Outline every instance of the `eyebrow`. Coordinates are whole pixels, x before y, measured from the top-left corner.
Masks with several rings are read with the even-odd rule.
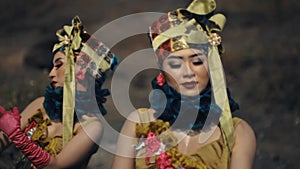
[[[188,58],[192,58],[196,57],[200,55],[203,55],[205,53],[199,53],[201,52],[193,54],[189,56],[188,57]],[[184,57],[180,56],[172,55],[167,58],[174,59],[181,59]]]

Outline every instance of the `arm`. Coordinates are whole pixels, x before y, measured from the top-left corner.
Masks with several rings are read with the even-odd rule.
[[[39,97],[34,100],[27,106],[25,108],[21,113],[20,116],[21,114],[21,129],[24,130],[28,125],[28,120],[39,108],[43,107],[44,97]]]
[[[8,137],[1,131],[0,132],[0,154],[10,143],[10,141]]]
[[[134,163],[135,151],[135,147],[133,146],[135,139],[135,127],[138,117],[136,112],[135,112],[130,115],[130,116],[125,122],[120,133],[118,142],[117,147],[116,154],[113,161],[112,169],[121,169],[119,168],[126,169],[131,169],[135,168]]]
[[[21,130],[24,130],[25,128],[28,124],[28,120],[36,110],[43,106],[44,97],[39,97],[30,103],[24,110],[21,114],[22,118],[21,119]],[[0,131],[0,154],[5,148],[9,147],[8,146],[11,142],[7,136],[4,132]]]
[[[234,134],[235,143],[232,151],[231,160],[231,169],[251,169],[254,159],[256,148],[256,140],[255,135],[252,128],[244,121],[242,120],[240,124],[236,127]]]
[[[55,158],[52,157],[50,162],[46,168],[49,169],[71,168],[75,168],[82,165],[84,162],[88,162],[88,160],[91,156],[91,155],[97,151],[98,147],[98,146],[95,142],[100,139],[102,131],[102,127],[100,122],[98,121],[94,121],[92,122],[87,124],[84,128],[79,131],[77,135],[73,137],[70,141],[63,149]]]
[[[100,139],[102,128],[99,121],[94,121],[90,123],[85,126],[84,130],[79,131],[79,133],[71,139],[71,140],[61,152],[55,158],[50,156],[51,155],[37,145],[26,136],[22,131],[20,127],[20,116],[17,108],[14,108],[13,111],[7,111],[2,107],[0,105],[0,111],[2,116],[0,119],[0,129],[4,131],[8,136],[12,142],[16,145],[17,148],[21,150],[24,155],[38,168],[60,169],[61,168],[72,168],[83,164],[83,162],[87,162],[91,155],[96,151],[98,147],[93,141]]]

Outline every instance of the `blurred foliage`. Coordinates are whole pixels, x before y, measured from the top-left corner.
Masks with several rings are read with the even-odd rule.
[[[15,106],[17,106],[21,112],[26,106],[28,104],[33,100],[38,97],[43,95],[46,86],[49,82],[48,78],[47,77],[47,71],[37,71],[31,68],[21,68],[16,71],[12,73],[4,72],[4,71],[0,69],[0,91],[1,95],[0,100],[0,105],[3,105],[6,109],[10,109]]]

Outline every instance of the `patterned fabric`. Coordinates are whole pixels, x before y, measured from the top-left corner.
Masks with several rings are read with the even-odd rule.
[[[45,109],[38,109],[36,113],[30,118],[29,117],[28,122],[30,125],[26,128],[25,133],[29,138],[35,142],[46,151],[54,157],[62,150],[62,137],[60,136],[56,136],[52,138],[48,138],[47,133],[48,128],[51,124],[51,123],[50,119],[44,119]]]
[[[139,138],[138,143],[136,146],[137,152],[135,163],[135,168],[140,169],[160,169],[162,168],[177,169],[226,169],[229,167],[230,151],[229,152],[222,136],[218,139],[197,149],[195,152],[196,153],[184,154],[178,151],[178,145],[176,144],[177,140],[172,133],[172,130],[169,130],[168,122],[164,122],[157,120],[158,121],[151,122],[147,124],[136,124],[136,136]],[[233,118],[234,129],[241,121],[241,119],[237,118]],[[159,148],[154,149],[150,155],[149,152],[155,148],[155,145],[159,145]],[[149,137],[149,133],[154,133],[155,137]]]
[[[24,133],[33,141],[54,157],[56,156],[62,151],[63,147],[63,139],[61,135],[57,135],[51,138],[48,137],[48,127],[52,125],[50,119],[43,117],[46,113],[45,109],[44,108],[40,108],[28,119],[28,123],[29,125],[25,128]],[[36,169],[26,157],[22,154],[18,160],[17,164],[17,168],[24,169]],[[81,125],[74,130],[73,133],[74,137],[82,128],[82,127],[95,120],[97,120],[97,118],[93,119],[91,119],[82,123],[81,124]],[[84,163],[82,166],[76,166],[79,168],[86,168]]]
[[[72,24],[63,26],[63,28],[58,30],[56,34],[58,38],[58,42],[54,46],[52,52],[54,54],[59,51],[63,52],[66,55],[71,55],[75,61],[75,66],[77,66],[82,70],[89,73],[95,77],[102,76],[100,75],[109,69],[113,70],[118,63],[118,59],[115,54],[113,54],[110,50],[105,44],[95,37],[91,36],[87,31],[85,31],[81,21],[79,17],[75,16],[72,21]],[[76,62],[76,60],[80,60],[82,62]],[[78,80],[83,80],[82,78]]]
[[[223,50],[220,40],[220,37],[213,32],[220,32],[222,28],[224,23],[222,21],[220,25],[214,21],[214,18],[222,18],[219,20],[225,20],[225,17],[221,14],[216,14],[212,11],[209,13],[203,14],[201,15],[193,13],[185,9],[179,9],[169,12],[161,17],[151,25],[149,34],[152,45],[156,54],[158,64],[162,67],[162,63],[168,55],[173,52],[188,48],[197,48],[201,44],[205,46],[213,45],[217,45],[221,54]]]

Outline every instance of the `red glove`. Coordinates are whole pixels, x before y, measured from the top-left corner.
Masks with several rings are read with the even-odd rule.
[[[20,130],[20,118],[21,118],[19,114],[18,109],[15,107],[14,107],[12,112],[10,111],[7,112],[1,105],[0,107],[0,130],[1,130],[7,134],[9,137],[14,131],[19,130]]]
[[[5,132],[18,149],[20,149],[25,156],[27,156],[30,161],[38,168],[42,168],[46,167],[49,163],[51,159],[51,158],[50,154],[37,145],[31,140],[21,131],[20,124],[20,119],[21,117],[17,108],[15,107],[14,106],[13,111],[6,111],[1,105],[0,108],[0,129]]]

